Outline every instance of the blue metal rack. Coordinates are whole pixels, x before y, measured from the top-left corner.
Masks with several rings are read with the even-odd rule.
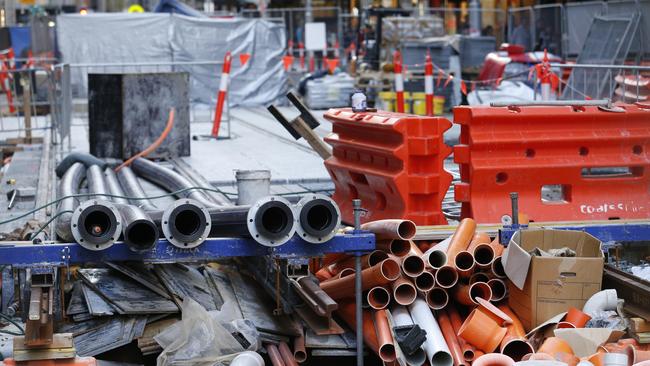
[[[0,244],[0,264],[10,265],[17,268],[21,267],[46,266],[66,266],[71,264],[94,263],[113,261],[140,261],[150,263],[189,262],[208,261],[226,257],[243,256],[258,256],[271,255],[284,258],[316,257],[329,253],[348,252],[352,254],[374,250],[375,246],[375,238],[373,234],[363,232],[353,234],[337,235],[328,242],[317,244],[308,243],[296,236],[283,245],[274,248],[263,246],[250,239],[236,238],[210,238],[198,247],[191,249],[181,249],[170,244],[165,240],[160,240],[154,248],[149,251],[142,253],[133,252],[121,241],[102,251],[92,251],[84,248],[74,243],[33,244],[27,243]]]

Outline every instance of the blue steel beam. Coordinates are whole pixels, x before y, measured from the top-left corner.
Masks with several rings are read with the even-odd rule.
[[[132,251],[121,241],[102,251],[90,251],[75,243],[53,244],[41,244],[37,245],[29,243],[0,244],[0,265],[11,265],[15,267],[50,266],[65,266],[73,264],[98,263],[110,261],[137,261],[149,263],[198,262],[214,260],[222,257],[272,255],[285,258],[310,257],[316,257],[329,253],[352,252],[367,252],[375,249],[375,239],[374,234],[364,232],[353,234],[337,235],[328,242],[317,244],[312,244],[304,241],[296,236],[283,245],[272,248],[263,246],[250,239],[232,238],[210,238],[198,247],[191,249],[181,249],[170,244],[165,240],[159,240],[158,244],[150,251],[143,253],[136,253]]]
[[[539,229],[543,228],[561,230],[574,230],[587,232],[604,243],[611,242],[643,242],[650,241],[650,221],[634,221],[630,222],[620,221],[615,223],[590,224],[588,223],[582,224],[568,223],[564,224],[560,223],[541,227],[535,226],[534,227],[522,225],[518,228],[510,226],[505,226],[499,230],[500,239],[501,243],[507,244],[518,229]]]

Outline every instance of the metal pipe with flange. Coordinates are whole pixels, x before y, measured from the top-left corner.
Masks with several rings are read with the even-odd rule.
[[[88,189],[91,199],[84,202],[74,211],[71,221],[71,230],[74,238],[77,243],[87,249],[96,251],[103,250],[113,245],[114,242],[118,240],[122,232],[122,218],[116,206],[104,196],[109,193],[102,170],[98,165],[92,165],[86,169],[86,178]]]
[[[330,198],[321,194],[310,194],[302,197],[296,205],[298,223],[297,230],[298,235],[304,240],[310,243],[321,243],[330,240],[335,234],[341,222],[341,214],[338,205]]]
[[[58,185],[58,198],[67,197],[61,200],[57,208],[57,221],[55,226],[55,230],[59,238],[65,242],[72,242],[74,239],[71,229],[71,221],[73,214],[79,202],[78,198],[73,197],[69,197],[79,193],[79,188],[86,172],[85,166],[78,162],[71,165],[64,173]]]

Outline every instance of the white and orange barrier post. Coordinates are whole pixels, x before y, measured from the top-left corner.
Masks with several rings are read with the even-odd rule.
[[[427,52],[425,60],[425,73],[424,80],[425,94],[425,98],[426,116],[434,116],[434,93],[433,70],[433,65],[430,53]]]
[[[211,134],[213,138],[218,138],[219,131],[221,120],[223,114],[223,110],[224,104],[227,94],[228,87],[232,60],[232,56],[230,52],[227,52],[224,59],[224,63],[221,76],[215,111],[215,115],[212,129]]]
[[[401,53],[397,50],[396,50],[393,57],[394,65],[394,77],[396,97],[396,111],[400,113],[404,113],[404,88]]]

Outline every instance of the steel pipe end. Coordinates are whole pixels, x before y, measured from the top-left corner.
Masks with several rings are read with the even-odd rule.
[[[154,247],[158,240],[159,236],[159,230],[153,221],[144,219],[138,220],[129,223],[124,229],[124,241],[129,247],[131,249],[137,252],[147,251]]]
[[[275,196],[268,196],[259,200],[252,206],[248,213],[247,220],[247,226],[250,234],[255,241],[265,246],[271,247],[275,247],[283,244],[290,240],[297,230],[297,224],[296,215],[289,201],[281,197]]]
[[[111,246],[118,240],[122,230],[122,219],[117,208],[109,202],[100,200],[88,200],[80,205],[73,213],[70,225],[72,234],[76,242],[84,248],[95,251],[100,251],[106,249]]]
[[[193,248],[203,243],[208,237],[211,227],[211,221],[209,211],[197,201],[185,198],[177,200],[163,212],[161,223],[163,234],[168,241],[173,245],[180,248]]]
[[[310,243],[321,243],[330,240],[335,234],[341,222],[341,215],[340,210],[336,202],[329,197],[321,194],[310,194],[303,197],[296,205],[298,223],[296,231],[301,238]]]

